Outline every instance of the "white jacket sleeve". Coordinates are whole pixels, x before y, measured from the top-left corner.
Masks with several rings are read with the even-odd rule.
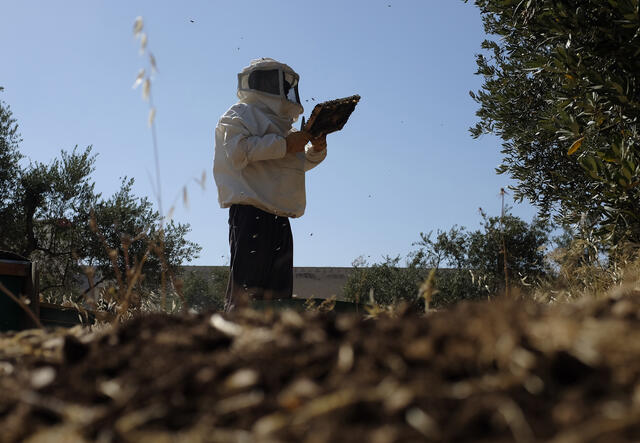
[[[311,145],[307,145],[305,148],[305,161],[304,168],[305,172],[313,168],[322,162],[326,158],[327,154],[327,150],[326,148],[323,150],[318,152],[312,149]]]
[[[286,154],[286,141],[284,137],[276,134],[266,134],[262,136],[251,135],[243,121],[239,116],[224,116],[219,123],[219,129],[223,131],[223,149],[233,168],[237,170],[243,169],[250,162],[283,158]]]

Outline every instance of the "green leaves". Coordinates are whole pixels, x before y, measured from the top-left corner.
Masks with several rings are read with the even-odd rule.
[[[593,179],[600,180],[602,177],[602,172],[604,168],[601,160],[597,157],[591,156],[586,155],[586,156],[581,157],[579,161],[582,166],[589,174]]]
[[[0,234],[0,248],[17,252],[39,262],[41,271],[41,291],[47,300],[60,302],[82,296],[78,282],[85,266],[90,266],[101,279],[113,279],[116,271],[125,269],[124,248],[128,251],[130,263],[140,263],[149,252],[149,246],[160,230],[160,216],[148,199],[135,197],[132,193],[133,179],[124,179],[119,190],[112,197],[104,198],[95,191],[94,173],[96,158],[90,147],[62,152],[48,163],[34,162],[24,166],[20,165],[19,140],[17,125],[8,108],[0,101]],[[144,285],[159,287],[162,270],[178,271],[183,262],[189,261],[198,254],[200,247],[184,238],[189,230],[188,225],[170,223],[164,227],[164,264],[156,257],[146,257]],[[114,269],[110,256],[116,254],[119,269]]]
[[[483,76],[483,88],[474,94],[480,107],[477,113],[480,121],[472,130],[472,134],[493,133],[502,138],[503,161],[498,170],[516,180],[515,197],[528,199],[539,207],[542,215],[554,213],[560,221],[576,220],[583,213],[615,235],[608,235],[606,241],[613,243],[626,239],[640,242],[640,191],[637,187],[640,158],[638,127],[640,123],[640,20],[637,0],[602,1],[546,0],[513,3],[499,0],[475,0],[483,16],[486,34],[496,37],[481,45],[492,54],[478,58],[478,73]]]
[[[567,153],[567,155],[572,155],[581,147],[584,140],[584,137],[581,137],[581,138],[575,141],[571,146]]]

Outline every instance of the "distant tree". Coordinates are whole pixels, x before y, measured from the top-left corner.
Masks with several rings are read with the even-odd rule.
[[[482,229],[470,232],[463,227],[454,226],[448,232],[438,231],[434,239],[428,234],[420,233],[420,240],[413,245],[419,247],[408,256],[404,267],[399,267],[400,257],[386,257],[382,263],[367,267],[365,263],[359,262],[350,275],[344,288],[344,294],[347,300],[368,302],[371,289],[376,303],[386,305],[405,301],[423,306],[423,301],[418,299],[418,289],[432,269],[437,269],[435,284],[437,291],[431,302],[431,307],[445,307],[460,301],[484,298],[504,293],[505,285],[503,239],[506,246],[507,268],[510,278],[510,288],[521,287],[534,282],[548,273],[544,255],[545,248],[549,241],[549,229],[541,219],[528,223],[515,216],[507,214],[503,217],[490,217],[482,212]]]
[[[49,163],[33,162],[23,168],[19,166],[17,126],[8,107],[0,103],[2,122],[0,129],[0,159],[3,168],[0,172],[0,177],[13,192],[0,194],[0,248],[13,251],[38,262],[41,273],[41,291],[49,301],[59,301],[63,298],[77,300],[82,298],[81,280],[86,269],[94,269],[93,284],[121,279],[124,284],[135,283],[135,288],[140,291],[158,288],[165,277],[179,273],[182,264],[195,258],[200,250],[199,246],[185,238],[190,229],[188,225],[171,222],[163,224],[161,216],[146,197],[140,198],[132,196],[133,179],[123,178],[120,189],[107,200],[96,192],[93,178],[96,156],[91,154],[91,146],[80,152],[76,147],[70,152],[62,151],[59,157]],[[140,275],[134,276],[130,270],[141,264]]]
[[[87,255],[82,262],[95,268],[100,276],[101,280],[115,280],[118,273],[123,276],[144,259],[143,280],[139,282],[139,287],[150,289],[158,288],[167,277],[180,275],[183,264],[197,257],[201,247],[185,238],[190,231],[189,225],[172,222],[161,224],[161,216],[146,197],[136,197],[132,195],[133,179],[123,178],[120,189],[108,199],[100,199],[88,214],[89,218],[90,242]],[[111,254],[116,253],[115,267]],[[91,228],[92,218],[95,224]]]
[[[14,196],[16,192],[20,170],[19,162],[21,155],[18,150],[21,140],[18,130],[18,125],[12,114],[10,108],[5,102],[0,100],[0,249],[3,245],[2,238],[9,238],[15,235],[15,206]],[[0,87],[0,92],[4,90]]]
[[[480,10],[488,38],[481,46],[488,52],[477,57],[478,74],[485,78],[481,90],[470,95],[479,103],[480,122],[470,131],[477,137],[484,133],[494,133],[503,139],[502,152],[504,156],[498,172],[508,174],[516,180],[515,198],[528,200],[539,207],[542,217],[553,213],[561,223],[578,224],[587,235],[614,246],[625,240],[640,243],[640,134],[638,128],[640,112],[640,51],[638,2],[630,0],[540,0],[536,1],[474,0]]]
[[[423,267],[440,269],[436,275],[436,287],[440,292],[434,296],[433,305],[446,305],[459,300],[483,298],[504,293],[506,284],[504,259],[506,255],[510,289],[531,284],[548,274],[549,270],[545,260],[545,250],[550,241],[548,224],[536,218],[532,223],[528,223],[515,216],[507,214],[503,217],[495,216],[491,217],[482,212],[482,229],[470,232],[463,228],[454,227],[447,232],[438,231],[433,241],[430,234],[420,234],[421,240],[415,244],[419,247],[418,251],[423,257]],[[503,250],[503,236],[506,249],[506,254]]]

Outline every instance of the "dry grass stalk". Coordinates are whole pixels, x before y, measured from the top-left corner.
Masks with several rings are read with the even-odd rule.
[[[435,278],[437,270],[438,269],[434,268],[430,272],[426,280],[422,284],[419,289],[419,297],[424,298],[425,308],[425,312],[429,311],[431,301],[433,296],[439,292],[435,287]]]
[[[536,300],[545,302],[568,301],[586,297],[600,298],[623,293],[632,293],[640,288],[640,251],[636,245],[626,245],[618,247],[616,253],[610,256],[608,260],[603,260],[595,246],[591,243],[581,238],[573,241],[569,247],[556,250],[549,255],[549,259],[557,270],[557,274],[553,279],[541,282],[533,291],[533,295]]]

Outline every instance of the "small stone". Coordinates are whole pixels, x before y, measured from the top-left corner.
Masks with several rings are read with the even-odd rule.
[[[258,382],[259,378],[258,372],[252,369],[247,369],[238,370],[227,378],[224,383],[225,387],[229,389],[242,389],[253,386]]]
[[[49,385],[54,381],[56,376],[56,372],[54,368],[49,366],[44,367],[40,368],[34,370],[31,375],[31,385],[36,389],[40,389]]]

